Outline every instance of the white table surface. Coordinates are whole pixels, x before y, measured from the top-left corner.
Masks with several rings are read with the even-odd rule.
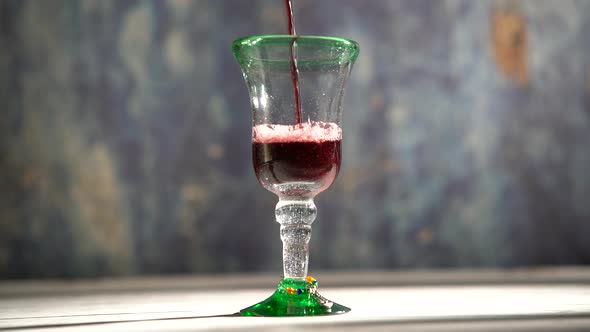
[[[243,276],[175,277],[72,281],[0,282],[0,331],[191,331],[214,330],[291,331],[391,331],[590,331],[590,270],[579,269],[562,270],[456,272],[374,273],[329,273],[318,275],[321,293],[328,298],[352,308],[351,312],[343,315],[323,317],[275,318],[241,317],[234,315],[238,310],[269,296],[277,280],[271,276]]]

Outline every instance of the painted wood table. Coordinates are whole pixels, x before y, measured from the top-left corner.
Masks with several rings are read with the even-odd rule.
[[[317,273],[322,293],[327,297],[352,308],[352,312],[344,315],[326,317],[276,318],[240,317],[237,311],[269,295],[278,280],[277,276],[263,275],[244,275],[142,278],[71,281],[0,281],[0,331],[190,331],[213,330],[282,331],[458,331],[590,331],[590,269],[582,268],[499,271],[454,271]]]

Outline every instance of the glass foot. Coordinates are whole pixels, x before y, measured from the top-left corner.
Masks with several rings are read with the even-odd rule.
[[[313,278],[309,276],[305,280],[297,279],[284,279],[279,282],[277,289],[269,298],[259,303],[241,310],[240,313],[243,316],[308,316],[329,315],[342,314],[350,311],[351,309],[326,299],[317,292],[317,281]]]

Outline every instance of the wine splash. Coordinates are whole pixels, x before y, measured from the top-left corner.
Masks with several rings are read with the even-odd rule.
[[[295,43],[297,39],[297,36],[294,23],[292,1],[290,0],[285,0],[285,4],[288,22],[288,34],[295,36],[291,41],[290,52],[290,63],[291,77],[293,88],[293,92],[295,104],[295,119],[297,124],[301,124],[301,108],[299,88],[299,73],[297,65],[296,51],[296,47]]]
[[[293,125],[258,125],[253,128],[253,160],[255,172],[260,183],[268,190],[281,189],[293,184],[305,184],[316,194],[325,190],[333,183],[339,171],[341,160],[341,128],[336,124],[316,121]]]

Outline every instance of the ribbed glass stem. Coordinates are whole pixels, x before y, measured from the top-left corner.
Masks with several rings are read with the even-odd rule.
[[[283,245],[283,260],[284,278],[303,279],[307,276],[308,269],[309,249],[309,242],[311,238],[311,225],[315,219],[317,214],[317,210],[312,198],[307,198],[303,200],[280,198],[275,210],[276,221],[281,224],[280,232]]]

